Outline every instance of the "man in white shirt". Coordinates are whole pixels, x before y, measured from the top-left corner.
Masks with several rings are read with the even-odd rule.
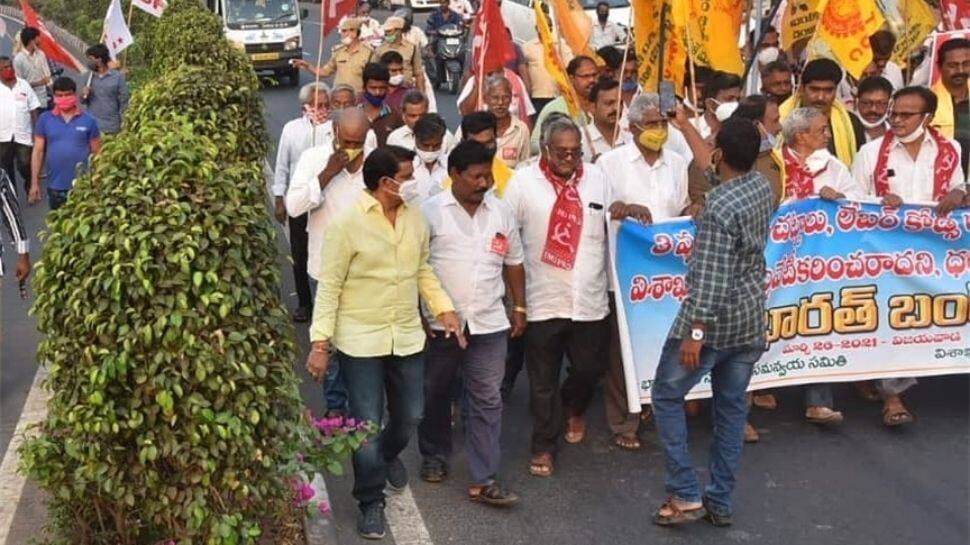
[[[13,64],[18,77],[27,81],[34,91],[41,104],[41,109],[46,110],[50,101],[49,87],[52,83],[50,68],[47,57],[39,47],[40,37],[40,31],[33,27],[24,27],[20,33],[21,42],[24,47],[15,55]]]
[[[448,176],[447,164],[448,152],[445,148],[445,139],[449,136],[443,119],[437,114],[426,114],[417,121],[414,128],[415,150],[413,181],[404,184],[400,189],[402,197],[408,204],[420,206],[427,199],[441,192],[444,188],[444,181]]]
[[[632,137],[628,129],[616,127],[620,122],[620,85],[616,80],[604,79],[596,83],[590,92],[590,100],[593,105],[593,121],[582,134],[584,159],[594,163],[603,154],[632,141]],[[630,124],[627,118],[627,126]]]
[[[528,125],[516,116],[512,115],[510,107],[513,97],[511,82],[504,76],[494,75],[485,80],[484,99],[489,111],[494,114],[497,122],[496,131],[497,152],[498,158],[513,170],[519,164],[530,159],[530,143],[531,133]]]
[[[429,112],[429,104],[427,95],[417,90],[411,90],[403,97],[401,109],[401,117],[405,124],[391,132],[387,140],[387,145],[394,145],[416,151],[414,126],[420,118]],[[446,132],[442,153],[447,154],[455,143],[450,133]]]
[[[602,1],[596,5],[596,19],[593,25],[593,30],[590,39],[590,48],[595,51],[605,46],[611,46],[624,43],[626,36],[625,31],[616,23],[609,21],[609,16],[610,6],[608,2]]]
[[[852,177],[847,167],[826,149],[831,138],[827,120],[821,111],[813,107],[796,108],[782,123],[782,134],[785,143],[781,149],[783,201],[802,199],[817,195],[824,199],[833,200],[843,199],[858,200],[864,197],[864,190]]]
[[[365,143],[369,129],[369,123],[365,113],[358,108],[347,108],[333,113],[334,139],[326,144],[309,148],[301,155],[293,171],[285,196],[285,204],[288,214],[293,218],[307,214],[307,272],[314,282],[319,281],[323,263],[322,248],[327,227],[339,214],[354,205],[364,189],[362,169],[363,162],[369,151]],[[339,379],[339,365],[333,357],[324,382],[328,412],[340,412],[346,410],[347,394]]]
[[[537,476],[551,476],[554,468],[554,458],[561,435],[571,444],[584,440],[586,426],[583,415],[592,398],[596,384],[607,368],[608,327],[606,208],[608,204],[608,189],[605,175],[595,164],[583,163],[580,130],[568,116],[554,112],[542,126],[539,161],[519,169],[508,183],[504,198],[515,213],[520,228],[526,263],[526,295],[529,323],[525,338],[526,365],[530,384],[530,403],[533,420],[530,473]],[[560,374],[565,354],[570,357],[567,376],[560,388]]]
[[[890,130],[881,138],[864,145],[856,156],[852,169],[853,174],[870,196],[881,198],[886,206],[896,207],[904,203],[938,203],[937,211],[941,216],[960,206],[966,195],[966,180],[960,164],[960,148],[954,140],[945,137],[931,123],[937,104],[937,96],[926,87],[904,87],[895,93],[889,117]],[[913,417],[901,399],[901,394],[917,383],[912,377],[875,380],[875,391],[883,401],[882,421],[886,426],[894,427],[913,422]]]
[[[272,188],[275,204],[275,218],[281,224],[289,223],[289,238],[298,303],[298,307],[293,312],[293,321],[301,323],[308,321],[312,304],[307,267],[307,213],[290,218],[286,211],[285,199],[291,176],[303,152],[312,147],[323,143],[321,128],[329,117],[329,91],[323,83],[310,83],[301,88],[299,95],[302,112],[301,116],[288,122],[283,128],[279,142]]]
[[[660,111],[660,99],[656,93],[642,93],[632,101],[628,112],[633,141],[602,155],[597,164],[608,176],[610,191],[609,212],[615,228],[619,229],[619,221],[630,218],[645,224],[680,216],[690,204],[688,192],[687,161],[679,155],[665,149],[669,125]],[[610,367],[604,387],[604,400],[607,418],[613,437],[612,442],[622,449],[636,450],[641,447],[638,435],[639,415],[628,411],[625,381],[619,341],[619,331],[615,311],[615,302],[611,291],[611,334],[609,356]]]
[[[887,131],[889,126],[887,118],[890,102],[893,92],[893,86],[885,78],[878,76],[864,78],[858,86],[856,106],[858,117],[864,128],[867,143],[881,138]]]
[[[5,56],[0,56],[0,108],[0,166],[8,175],[12,185],[16,186],[16,172],[19,172],[24,184],[25,190],[29,189],[30,177],[30,166],[33,142],[33,125],[36,121],[41,107],[39,100],[27,81],[17,77],[10,58]]]
[[[466,139],[449,154],[449,174],[453,182],[450,190],[441,192],[424,203],[422,210],[430,229],[430,264],[462,320],[468,347],[462,350],[455,336],[446,337],[443,328],[429,312],[423,312],[430,329],[425,370],[425,415],[418,429],[419,445],[423,460],[421,470],[422,479],[436,484],[448,476],[448,463],[452,450],[452,395],[454,382],[460,373],[469,416],[464,433],[471,481],[468,491],[470,499],[491,505],[504,506],[517,502],[518,497],[495,482],[501,457],[500,435],[503,403],[500,390],[504,373],[508,338],[522,336],[526,326],[525,275],[522,246],[516,222],[511,210],[490,192],[493,182],[491,166],[495,151],[476,141]],[[514,304],[511,326],[503,303],[506,287],[503,277],[507,277]]]
[[[902,71],[900,66],[891,60],[897,40],[895,35],[890,30],[880,30],[869,37],[873,58],[872,63],[872,70],[869,71],[871,75],[880,76],[886,79],[892,86],[894,90],[900,90],[904,85],[904,81]]]

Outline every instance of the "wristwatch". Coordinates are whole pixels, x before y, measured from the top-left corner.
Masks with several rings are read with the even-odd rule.
[[[695,341],[701,341],[705,338],[705,333],[703,329],[699,328],[693,328],[691,331],[691,339]]]

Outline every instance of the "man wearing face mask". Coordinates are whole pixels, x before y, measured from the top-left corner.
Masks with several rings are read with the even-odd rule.
[[[412,90],[407,93],[403,101],[401,115],[404,125],[396,129],[388,136],[387,145],[396,145],[414,151],[416,142],[415,133],[415,126],[419,119],[429,113],[429,105],[427,96],[416,90]],[[451,134],[446,132],[442,149],[443,153],[448,153],[456,144]]]
[[[375,63],[369,63],[364,69],[363,73],[364,89],[360,96],[360,105],[370,122],[371,126],[377,137],[378,145],[382,146],[386,145],[387,138],[392,132],[404,124],[400,115],[392,110],[384,101],[388,88],[390,74],[385,66]]]
[[[353,454],[354,484],[353,494],[359,505],[357,532],[366,539],[382,539],[386,533],[384,486],[400,491],[408,485],[408,472],[399,457],[423,415],[424,351],[426,339],[416,302],[421,298],[440,327],[444,340],[456,336],[459,350],[467,346],[461,322],[429,262],[429,229],[419,209],[403,202],[399,187],[411,179],[414,153],[392,145],[372,152],[360,167],[365,188],[350,205],[346,205],[327,230],[323,249],[324,253],[310,334],[312,348],[307,360],[307,369],[316,380],[323,379],[330,362],[330,352],[333,348],[341,362],[341,371],[349,396],[349,416],[360,422],[374,422],[380,434],[365,441]],[[355,133],[362,144],[363,126]]]
[[[385,103],[394,111],[401,112],[403,99],[411,90],[416,90],[413,84],[406,81],[404,74],[404,61],[402,56],[396,51],[389,51],[380,56],[380,64],[386,67],[390,75],[388,83],[389,87],[385,97]]]
[[[115,134],[120,130],[124,113],[128,105],[129,91],[124,75],[117,71],[109,68],[111,58],[107,47],[101,43],[88,48],[86,52],[91,73],[88,85],[82,90],[81,99],[87,110],[97,121],[101,132],[105,134]]]
[[[409,204],[420,205],[428,198],[442,191],[445,186],[445,181],[448,177],[447,166],[447,152],[445,146],[445,142],[449,136],[444,120],[437,114],[425,114],[414,125],[414,150],[416,154],[414,165],[414,181],[401,187],[402,196]]]
[[[598,80],[599,70],[595,62],[588,56],[576,56],[567,64],[566,71],[574,91],[580,102],[580,110],[579,119],[573,119],[581,127],[589,123],[589,116],[588,112],[592,111],[592,104],[589,97],[593,87]],[[568,105],[564,98],[560,96],[547,104],[542,110],[537,118],[535,126],[541,127],[546,118],[555,113],[569,115]],[[533,131],[531,145],[533,154],[539,153],[540,131]]]
[[[290,121],[284,126],[279,141],[272,188],[275,204],[274,216],[280,224],[286,224],[289,219],[290,245],[298,304],[293,313],[294,322],[308,322],[312,303],[307,266],[307,214],[289,218],[285,207],[285,198],[291,177],[303,152],[313,146],[322,144],[321,128],[329,118],[329,91],[323,83],[310,83],[301,88],[299,95],[303,115]]]
[[[883,77],[876,76],[863,79],[859,84],[857,91],[858,97],[856,105],[859,118],[865,129],[866,141],[870,142],[881,138],[887,131],[889,126],[887,116],[893,89],[893,85]]]
[[[371,59],[374,50],[360,40],[362,20],[355,18],[347,18],[340,23],[340,30],[341,42],[333,49],[330,59],[318,70],[314,65],[303,59],[295,59],[291,62],[293,66],[306,70],[322,78],[334,75],[334,85],[347,84],[351,86],[358,92],[362,91],[364,86],[363,73],[365,67]]]
[[[662,351],[652,387],[654,418],[659,440],[663,446],[667,470],[666,489],[669,497],[654,515],[653,523],[664,526],[682,525],[705,517],[716,527],[732,524],[732,495],[742,448],[743,430],[747,412],[746,392],[754,366],[766,348],[765,297],[766,266],[764,253],[774,201],[769,182],[752,170],[761,137],[751,122],[741,119],[728,119],[717,134],[713,161],[716,178],[724,181],[710,192],[707,205],[699,220],[686,278],[689,294],[681,306]],[[715,432],[709,463],[710,483],[702,490],[689,450],[687,425],[683,407],[685,394],[710,372],[712,376]]]
[[[451,190],[439,193],[424,203],[422,209],[430,230],[430,264],[453,302],[463,322],[468,345],[463,351],[455,340],[442,335],[443,328],[428,311],[424,316],[429,326],[427,362],[425,368],[425,413],[418,430],[419,444],[422,457],[421,478],[435,484],[447,479],[449,459],[452,452],[452,387],[460,372],[468,414],[465,437],[471,483],[468,488],[469,499],[494,506],[508,506],[518,501],[517,495],[503,488],[496,480],[501,458],[500,436],[502,413],[501,387],[508,341],[523,334],[526,327],[525,273],[522,247],[516,222],[511,210],[491,193],[491,163],[496,152],[475,141],[465,140],[449,154],[449,173],[453,181]],[[502,301],[508,287],[512,295],[514,309],[511,324]]]
[[[596,18],[594,22],[589,44],[592,50],[597,50],[602,47],[625,43],[626,38],[626,34],[622,28],[616,23],[609,21],[609,16],[610,6],[608,2],[602,1],[596,4]]]
[[[623,104],[628,107],[632,100],[639,93],[638,70],[638,61],[633,51],[627,53],[627,58],[622,71],[621,87]]]
[[[866,188],[868,195],[882,199],[885,206],[896,207],[905,202],[914,203],[937,202],[937,213],[942,216],[964,205],[967,193],[966,178],[959,162],[959,146],[955,141],[944,136],[941,131],[932,125],[933,112],[937,111],[937,96],[925,87],[913,86],[900,89],[895,93],[889,115],[890,129],[884,136],[862,147],[851,170],[859,184]],[[882,423],[888,427],[896,427],[913,422],[913,417],[901,399],[902,394],[918,382],[913,378],[901,377],[874,381],[876,398],[883,400]]]
[[[660,97],[654,93],[642,93],[630,105],[629,118],[633,141],[602,155],[596,163],[604,172],[609,173],[610,199],[609,212],[616,228],[623,219],[630,218],[645,224],[682,215],[690,203],[688,192],[687,163],[682,156],[664,149],[668,134],[668,120],[660,113]],[[625,380],[620,352],[619,330],[615,317],[615,301],[611,285],[610,303],[611,311],[611,337],[609,353],[610,366],[604,389],[604,400],[607,418],[613,437],[612,442],[622,449],[637,450],[641,446],[638,434],[640,415],[628,411]]]
[[[552,475],[560,438],[574,444],[583,441],[586,431],[585,412],[592,399],[597,382],[609,366],[604,356],[609,342],[606,219],[609,191],[606,175],[595,165],[583,162],[580,129],[567,115],[555,114],[541,126],[541,155],[539,161],[519,169],[510,182],[504,198],[514,212],[519,225],[525,254],[528,321],[525,338],[525,364],[529,374],[530,402],[533,424],[529,470],[533,476],[547,477]],[[560,383],[564,357],[568,353],[569,367],[565,381]]]
[[[709,139],[717,132],[721,123],[729,117],[736,107],[742,91],[742,83],[739,76],[726,72],[716,71],[708,81],[704,89],[704,100],[705,110],[699,124],[698,131],[703,139]]]
[[[41,200],[40,172],[46,165],[48,202],[50,209],[57,209],[66,202],[80,165],[86,168],[91,157],[100,151],[101,143],[100,132],[94,117],[80,109],[75,81],[68,77],[58,77],[52,85],[54,109],[40,115],[35,128],[34,144],[31,162],[31,182],[28,198],[28,204],[35,204]]]
[[[361,166],[369,150],[365,145],[368,123],[361,109],[352,108],[336,111],[333,115],[334,139],[308,149],[302,153],[294,169],[285,196],[286,211],[293,219],[307,214],[307,272],[314,283],[321,280],[321,268],[326,260],[322,248],[325,234],[330,224],[359,197],[364,187]],[[324,389],[328,413],[340,413],[346,412],[347,394],[340,380],[338,363],[335,359],[327,372]]]
[[[847,167],[827,151],[828,142],[831,137],[825,117],[819,110],[809,107],[795,109],[782,123],[782,136],[785,142],[777,153],[782,170],[783,201],[802,199],[815,195],[827,200],[847,199],[858,200],[864,196],[864,190],[851,176]]]
[[[745,95],[752,95],[758,93],[761,88],[761,71],[769,64],[783,58],[783,53],[780,48],[779,34],[775,28],[769,26],[765,31],[757,50],[756,56],[756,63],[749,72],[745,87]],[[750,38],[753,42],[756,38],[752,31]]]
[[[9,57],[0,56],[0,116],[0,166],[7,174],[11,183],[11,187],[15,187],[16,173],[20,174],[25,190],[29,190],[30,180],[30,169],[33,140],[33,126],[39,116],[41,105],[39,100],[27,81],[17,77]]]
[[[791,96],[793,88],[792,77],[792,69],[786,60],[776,60],[765,65],[761,70],[761,94],[771,98],[779,104],[783,103]]]
[[[844,165],[851,165],[857,151],[865,142],[864,128],[857,116],[836,99],[837,87],[843,76],[843,71],[835,61],[827,58],[818,58],[807,63],[801,74],[801,84],[798,95],[790,98],[779,106],[783,121],[795,109],[802,107],[813,107],[821,111],[827,119],[831,136],[828,148]]]
[[[602,154],[633,141],[629,130],[616,130],[619,119],[620,100],[619,85],[617,81],[611,80],[600,80],[592,89],[590,96],[593,106],[593,122],[583,134],[583,143],[584,157],[588,157],[594,164]]]
[[[372,62],[380,62],[385,53],[393,51],[402,56],[403,82],[399,81],[395,84],[399,86],[404,82],[410,83],[423,92],[427,89],[424,79],[424,72],[421,55],[417,45],[405,40],[403,36],[404,20],[398,17],[389,17],[384,24],[384,44],[376,49],[372,57]]]

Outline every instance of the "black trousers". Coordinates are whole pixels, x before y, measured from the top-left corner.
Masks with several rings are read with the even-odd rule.
[[[298,306],[304,308],[312,308],[312,301],[308,273],[308,237],[307,228],[308,214],[304,214],[298,217],[290,217],[288,221],[290,235],[289,239],[293,265],[295,284],[298,300]]]
[[[29,190],[30,180],[30,166],[33,147],[31,146],[20,144],[14,141],[0,143],[0,167],[7,173],[16,188],[16,176],[15,172],[19,174],[23,182],[25,190]]]
[[[591,322],[579,322],[566,319],[554,319],[529,323],[526,330],[525,363],[530,382],[530,406],[533,419],[533,429],[531,447],[533,453],[555,453],[564,428],[564,410],[573,415],[583,415],[591,400],[597,384],[608,368],[609,318]],[[564,356],[568,356],[567,376],[560,387],[560,376]]]

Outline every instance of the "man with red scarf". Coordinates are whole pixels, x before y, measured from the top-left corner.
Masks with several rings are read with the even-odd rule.
[[[919,203],[936,202],[937,214],[944,215],[961,206],[967,193],[966,182],[960,163],[960,148],[954,140],[947,138],[935,127],[931,125],[937,106],[937,96],[925,87],[912,86],[901,89],[895,93],[889,116],[890,130],[881,138],[864,145],[854,161],[852,171],[854,176],[870,195],[880,198],[886,206],[896,207],[904,203]],[[883,403],[882,419],[885,426],[894,427],[913,422],[913,417],[902,401],[901,394],[917,382],[912,378],[895,378],[875,381],[876,390]]]
[[[785,143],[777,153],[776,160],[780,163],[782,174],[782,201],[802,199],[816,195],[829,200],[843,199],[858,200],[863,196],[863,191],[851,176],[847,167],[832,154],[827,149],[831,136],[827,118],[820,110],[813,107],[802,107],[794,110],[782,123],[782,134]]]
[[[599,168],[583,161],[580,130],[567,115],[553,114],[541,125],[540,160],[518,170],[507,186],[504,199],[514,212],[520,229],[525,258],[527,318],[528,324],[525,335],[525,357],[530,385],[530,401],[533,424],[529,473],[543,477],[551,475],[560,437],[564,435],[568,443],[579,443],[585,436],[584,413],[592,398],[595,386],[608,367],[608,326],[606,210],[609,204],[607,179]],[[560,374],[564,357],[567,353],[569,362],[567,376],[560,388]]]

